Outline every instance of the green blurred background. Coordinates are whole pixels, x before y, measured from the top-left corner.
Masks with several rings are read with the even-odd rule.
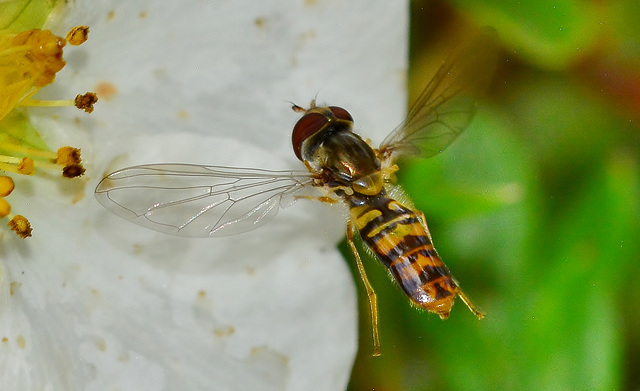
[[[399,180],[425,215],[440,254],[467,293],[488,316],[479,322],[459,301],[448,320],[414,309],[374,259],[363,260],[380,302],[382,356],[374,359],[366,297],[360,288],[360,349],[348,390],[640,390],[640,261],[638,239],[640,235],[640,28],[640,3],[636,0],[610,1],[533,0],[425,1],[412,2],[410,97],[416,97],[444,56],[474,35],[480,25],[497,29],[502,52],[493,87],[468,130],[440,156],[403,165]],[[345,258],[353,259],[343,242]]]

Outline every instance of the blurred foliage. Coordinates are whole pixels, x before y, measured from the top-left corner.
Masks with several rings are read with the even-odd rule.
[[[0,31],[16,33],[25,30],[37,28],[41,28],[44,24],[57,3],[60,1],[56,0],[16,0],[10,1],[0,2]]]
[[[640,127],[640,34],[637,27],[638,1],[597,2],[591,1],[467,1],[435,2],[426,0],[412,4],[410,95],[416,97],[442,59],[481,26],[490,25],[498,31],[503,53],[492,90],[467,131],[442,154],[434,158],[404,162],[399,180],[426,217],[438,251],[466,292],[488,316],[480,322],[459,302],[447,321],[414,309],[373,258],[363,260],[380,302],[382,357],[372,358],[371,330],[365,294],[361,293],[360,349],[348,390],[616,390],[640,388],[640,271]],[[342,249],[347,259],[353,259],[344,243]]]

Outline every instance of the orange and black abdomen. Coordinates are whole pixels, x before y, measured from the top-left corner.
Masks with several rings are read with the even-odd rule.
[[[352,219],[362,239],[388,269],[403,290],[416,306],[438,314],[442,319],[448,316],[459,289],[457,284],[437,253],[429,236],[426,225],[414,210],[409,209],[383,192],[372,197],[354,195],[348,198]]]

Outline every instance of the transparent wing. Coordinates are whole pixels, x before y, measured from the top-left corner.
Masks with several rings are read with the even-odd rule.
[[[112,212],[125,219],[154,230],[179,236],[196,237],[226,236],[248,231],[260,226],[274,216],[280,207],[282,198],[295,193],[312,183],[309,172],[281,171],[182,164],[152,164],[126,168],[110,174],[99,183],[95,191],[95,196],[102,205]]]
[[[492,78],[497,57],[497,49],[495,31],[487,29],[456,56],[449,59],[441,66],[411,108],[405,121],[396,128],[382,143],[379,150],[386,157],[403,154],[418,154],[422,157],[429,157],[440,153],[462,133],[472,119],[477,103],[477,99],[488,87]]]

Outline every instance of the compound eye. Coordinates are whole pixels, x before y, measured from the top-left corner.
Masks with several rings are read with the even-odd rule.
[[[350,113],[344,109],[340,107],[334,106],[329,106],[329,108],[335,116],[338,119],[353,122],[353,119]]]
[[[314,134],[325,126],[329,120],[326,116],[315,112],[304,115],[296,124],[293,129],[292,136],[292,142],[294,151],[298,159],[302,160],[301,153],[302,144],[306,139]],[[347,112],[343,109],[342,109],[345,113]]]

